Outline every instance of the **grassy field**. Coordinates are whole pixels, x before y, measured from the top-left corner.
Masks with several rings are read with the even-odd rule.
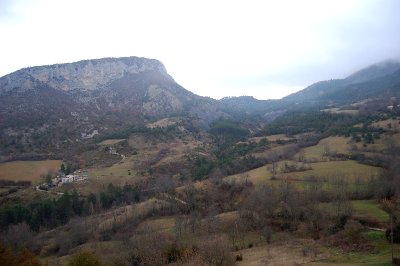
[[[270,165],[266,165],[243,173],[242,174],[238,174],[226,177],[225,179],[228,180],[244,181],[246,179],[256,185],[258,185],[264,183],[270,182],[270,180],[272,175],[268,169],[269,166],[270,168]]]
[[[381,170],[381,168],[360,164],[354,161],[329,161],[325,162],[309,163],[313,170],[301,171],[303,172],[281,173],[279,171],[284,163],[285,162],[280,162],[277,164],[278,174],[276,175],[278,179],[282,179],[287,178],[300,181],[309,176],[314,176],[323,180],[334,178],[342,178],[349,182],[353,182],[358,178],[362,181],[368,181],[370,177],[378,176]],[[244,181],[246,179],[257,185],[271,182],[272,175],[270,171],[271,165],[270,164],[239,174],[226,177],[226,180],[240,180]]]
[[[384,232],[372,231],[364,232],[364,236],[371,242],[374,247],[374,252],[351,252],[347,253],[338,251],[327,259],[323,261],[325,263],[317,265],[334,265],[338,264],[343,265],[363,265],[378,266],[391,265],[391,247],[389,241],[387,241],[385,237]],[[394,244],[394,257],[400,257],[400,244]]]
[[[385,211],[381,209],[379,204],[374,200],[355,200],[350,203],[352,203],[352,207],[354,211],[354,215],[357,217],[363,217],[370,218],[376,220],[380,222],[388,222],[389,220],[389,215]]]
[[[150,219],[146,220],[138,226],[137,230],[140,231],[144,231],[148,230],[151,232],[166,232],[173,233],[173,232],[175,225],[175,219],[174,215],[169,217],[165,217],[153,219]]]
[[[308,159],[315,159],[319,160],[323,157],[326,152],[335,152],[344,154],[348,154],[349,153],[348,146],[348,142],[351,138],[339,137],[327,137],[329,138],[322,139],[317,145],[309,147],[303,149],[305,156]]]
[[[383,223],[385,223],[389,221],[389,215],[382,209],[377,201],[373,200],[352,200],[351,202],[351,206],[353,210],[353,215],[358,218],[363,218],[377,221]],[[336,211],[334,206],[333,203],[320,203],[320,207],[324,210],[333,213]]]
[[[129,172],[128,170],[132,171],[133,158],[131,157],[127,157],[124,162],[117,163],[109,167],[93,168],[89,169],[89,173],[91,177],[99,178],[104,177],[109,177],[128,178],[129,176]]]
[[[86,182],[73,184],[71,185],[82,194],[86,195],[90,193],[95,193],[104,190],[110,183],[121,186],[128,182],[130,183],[134,183],[137,181],[142,180],[143,176],[138,176],[136,172],[133,170],[134,158],[136,156],[127,157],[123,162],[117,163],[109,167],[89,168],[89,178]]]
[[[34,183],[39,183],[41,180],[40,176],[46,174],[50,171],[54,172],[58,170],[62,162],[61,160],[46,160],[42,161],[18,161],[2,163],[0,165],[0,179],[16,180],[24,180],[31,181]]]
[[[336,161],[320,162],[308,164],[312,167],[312,170],[305,171],[301,172],[296,172],[285,174],[287,176],[298,178],[303,178],[309,176],[313,176],[321,178],[344,178],[346,181],[353,182],[358,178],[362,180],[369,180],[370,177],[378,176],[381,170],[379,167],[369,166],[368,165],[360,164],[355,161],[347,160],[349,161]]]

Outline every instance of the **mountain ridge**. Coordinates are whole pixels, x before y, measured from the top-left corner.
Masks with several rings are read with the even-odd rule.
[[[195,121],[203,130],[207,130],[214,121],[221,118],[239,120],[248,124],[252,123],[251,127],[256,128],[270,122],[290,110],[315,106],[320,109],[344,105],[371,97],[387,97],[400,96],[400,62],[390,62],[376,66],[372,65],[352,74],[348,78],[317,82],[298,92],[279,100],[258,100],[251,96],[227,97],[218,101],[210,98],[199,96],[187,90],[176,82],[167,72],[163,64],[159,60],[136,57],[88,59],[71,63],[25,68],[14,72],[0,78],[0,156],[11,156],[31,152],[38,154],[61,154],[72,147],[78,147],[97,135],[106,135],[128,127],[142,125],[154,121],[170,117],[185,117]]]
[[[306,102],[310,103],[315,102],[322,101],[326,103],[334,104],[335,102],[335,93],[340,93],[340,91],[347,91],[348,96],[351,96],[336,103],[337,104],[348,104],[354,101],[365,99],[362,89],[354,89],[356,84],[362,87],[369,87],[369,84],[373,83],[377,80],[388,78],[394,81],[393,87],[394,86],[400,87],[400,61],[398,60],[392,59],[383,61],[373,64],[351,74],[343,79],[333,79],[324,81],[320,81],[313,84],[298,92],[294,93],[282,98],[283,101],[290,102]],[[373,96],[379,96],[379,92],[382,88],[376,87],[373,93],[369,94]],[[349,95],[348,91],[353,91],[355,95]],[[383,88],[387,89],[391,88]]]

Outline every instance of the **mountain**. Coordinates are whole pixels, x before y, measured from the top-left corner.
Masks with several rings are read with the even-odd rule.
[[[339,107],[368,99],[378,99],[386,101],[392,97],[400,97],[400,61],[392,60],[387,60],[382,62],[369,66],[354,73],[343,79],[334,79],[317,82],[298,92],[294,93],[279,100],[258,100],[250,96],[232,97],[226,97],[220,100],[221,108],[226,112],[237,117],[258,117],[267,122],[271,121],[285,113],[289,110],[305,108],[318,108],[323,109],[329,107],[335,106]]]
[[[163,118],[183,115],[198,118],[205,127],[212,121],[225,114],[220,111],[216,100],[198,96],[188,91],[174,81],[168,73],[162,63],[156,60],[136,57],[126,57],[124,58],[108,58],[92,60],[86,60],[73,63],[34,67],[22,69],[0,78],[0,137],[1,155],[12,157],[18,154],[42,154],[46,157],[51,156],[56,156],[72,146],[79,146],[82,142],[95,136],[105,134],[136,125],[142,125],[146,122]]]
[[[400,97],[400,63],[396,61],[387,61],[367,67],[345,78],[318,82],[298,92],[279,100],[258,100],[250,96],[224,98],[218,101],[213,99],[195,95],[178,84],[174,80],[167,72],[163,64],[158,60],[134,57],[87,60],[72,63],[24,68],[0,78],[0,160],[7,160],[41,158],[61,158],[68,154],[80,153],[88,149],[93,138],[102,137],[134,127],[141,126],[164,118],[179,117],[195,121],[197,129],[208,129],[213,121],[219,118],[228,118],[243,122],[250,128],[255,129],[283,115],[289,110],[307,107],[325,108],[329,106],[341,106],[365,99]]]
[[[400,97],[400,62],[395,60],[388,60],[370,66],[358,71],[343,79],[335,79],[326,81],[322,81],[315,83],[300,91],[292,94],[282,99],[283,102],[290,103],[304,104],[337,105],[349,104],[356,101],[364,100],[369,98],[384,97]]]
[[[394,74],[400,70],[400,61],[392,60],[385,60],[387,61],[380,62],[365,68],[354,73],[347,77],[346,80],[349,84],[362,83],[377,79]]]

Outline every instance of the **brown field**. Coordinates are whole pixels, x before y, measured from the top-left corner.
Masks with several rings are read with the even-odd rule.
[[[0,165],[0,179],[16,180],[24,180],[31,181],[34,183],[40,182],[40,176],[46,174],[50,171],[54,172],[58,170],[62,162],[61,160],[45,160],[43,161],[18,161],[2,163]]]
[[[139,225],[137,229],[140,232],[151,230],[149,231],[154,232],[172,232],[175,226],[175,216],[170,216],[166,217],[158,218],[154,219],[150,219],[146,220]]]
[[[398,119],[386,119],[388,120],[383,120],[372,123],[372,126],[385,129],[385,130],[389,130],[394,131],[400,130],[400,120]],[[391,125],[389,128],[389,124]]]

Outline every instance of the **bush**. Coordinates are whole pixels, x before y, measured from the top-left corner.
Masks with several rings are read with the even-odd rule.
[[[351,221],[349,221],[349,222],[345,224],[344,229],[345,236],[349,242],[357,242],[362,240],[363,238],[362,233],[362,229],[363,229],[362,225],[357,222]]]
[[[400,243],[400,224],[398,224],[393,227],[393,242],[396,243]],[[391,242],[391,227],[387,228],[385,234],[388,241]]]
[[[199,252],[204,264],[209,265],[233,265],[233,259],[231,256],[228,241],[220,237],[215,237],[202,243]]]

